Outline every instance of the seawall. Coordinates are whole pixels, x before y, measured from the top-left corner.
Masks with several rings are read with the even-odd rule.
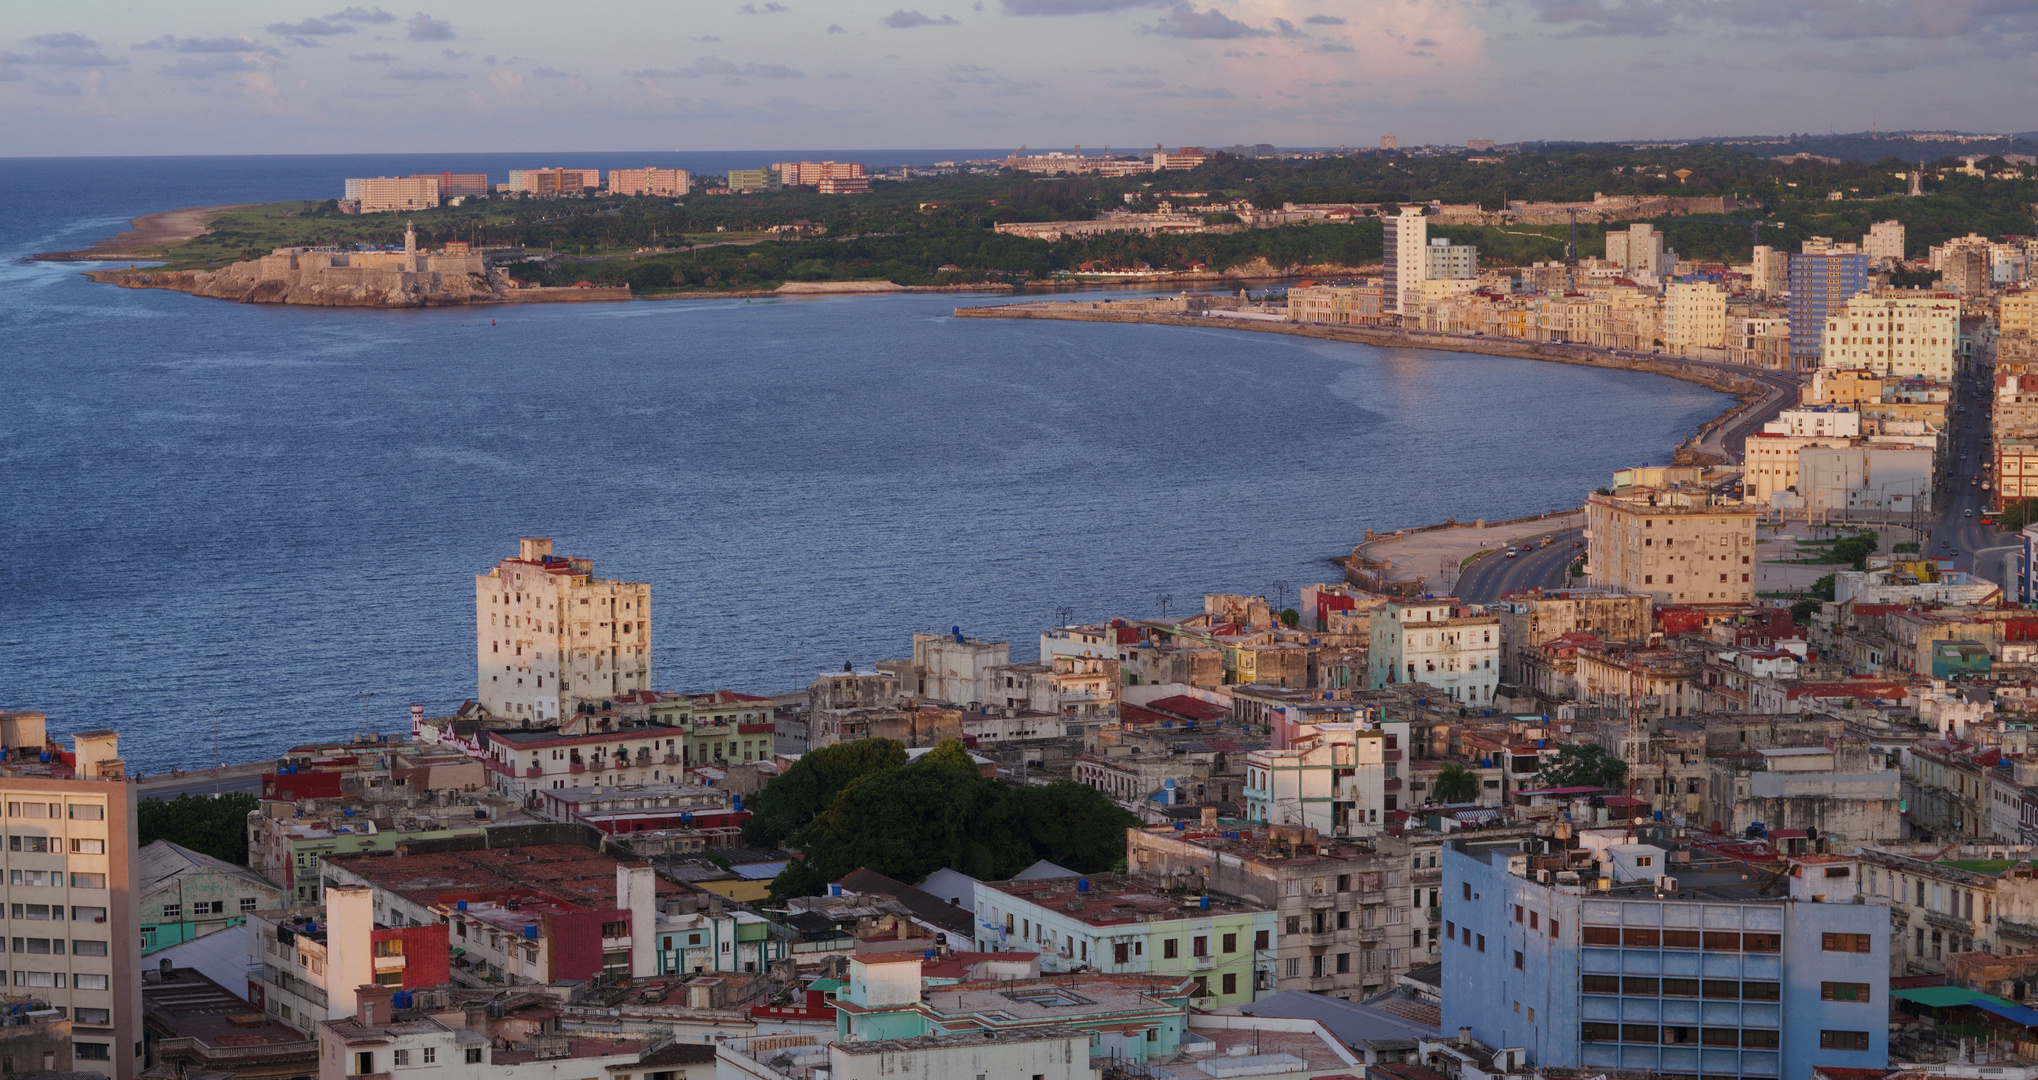
[[[84,272],[90,280],[132,288],[156,288],[245,303],[272,303],[311,306],[378,308],[384,309],[547,302],[610,302],[631,300],[627,287],[493,289],[478,287],[426,291],[348,282],[322,283],[313,278],[302,281],[257,278],[228,269],[217,271],[121,269],[101,269]]]

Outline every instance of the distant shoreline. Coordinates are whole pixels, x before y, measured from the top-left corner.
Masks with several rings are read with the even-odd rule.
[[[34,261],[75,262],[163,258],[167,248],[195,239],[205,233],[217,218],[227,212],[258,204],[222,204],[156,212],[142,215],[130,220],[130,229],[94,243],[86,249],[40,253],[31,257]]]

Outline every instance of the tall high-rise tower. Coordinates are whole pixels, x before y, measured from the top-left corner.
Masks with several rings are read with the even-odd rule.
[[[650,688],[649,584],[595,578],[590,560],[554,556],[550,538],[522,538],[519,553],[476,577],[478,700],[492,714],[529,725],[556,723],[576,711],[579,705]]]
[[[1397,313],[1414,314],[1419,310],[1428,264],[1427,225],[1423,207],[1403,206],[1397,216],[1384,220],[1383,282],[1385,289],[1384,306]]]

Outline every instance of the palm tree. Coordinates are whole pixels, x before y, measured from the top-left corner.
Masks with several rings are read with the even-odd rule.
[[[1479,780],[1476,774],[1464,766],[1456,763],[1446,763],[1438,772],[1432,785],[1432,801],[1444,804],[1465,803],[1475,801],[1479,789]]]

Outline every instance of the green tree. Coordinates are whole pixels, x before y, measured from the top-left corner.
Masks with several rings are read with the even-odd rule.
[[[1539,785],[1551,788],[1578,787],[1618,788],[1627,771],[1626,763],[1596,744],[1568,744],[1560,747],[1553,760],[1542,767],[1539,776]]]
[[[2029,525],[2038,520],[2038,498],[2027,498],[2016,500],[2005,506],[1996,521],[1997,531],[2008,533],[2020,532]]]
[[[1280,620],[1286,627],[1293,628],[1297,627],[1300,621],[1300,613],[1293,607],[1283,609],[1280,615]]]
[[[1047,786],[1018,788],[1015,795],[1016,823],[1024,829],[1035,856],[1081,872],[1102,872],[1124,859],[1126,848],[1126,830],[1138,824],[1137,818],[1117,806],[1096,789],[1069,779]]]
[[[1808,597],[1824,601],[1830,601],[1835,599],[1836,582],[1836,575],[1828,574],[1816,580],[1807,592]]]
[[[1822,605],[1820,601],[1815,599],[1805,599],[1790,605],[1794,623],[1805,624],[1809,622],[1812,615],[1819,611]]]
[[[233,792],[217,795],[182,794],[172,801],[155,798],[142,800],[137,806],[138,843],[143,846],[163,838],[190,849],[239,865],[248,865],[247,818],[257,807],[258,799],[250,792]]]
[[[770,783],[747,804],[752,816],[744,826],[744,842],[759,846],[773,846],[785,842],[831,805],[839,793],[856,780],[874,772],[902,766],[908,761],[903,745],[896,740],[866,739],[827,746],[803,755],[787,772]]]
[[[1472,802],[1476,799],[1479,789],[1479,779],[1473,771],[1461,764],[1453,762],[1444,764],[1435,777],[1432,787],[1432,799],[1439,804],[1452,804]]]

